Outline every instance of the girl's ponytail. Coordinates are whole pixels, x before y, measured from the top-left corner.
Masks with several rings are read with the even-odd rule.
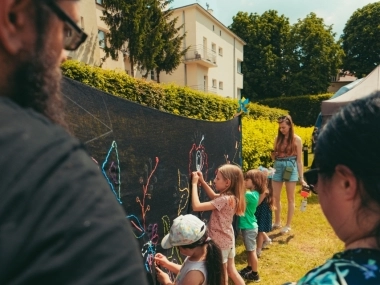
[[[223,262],[221,249],[219,247],[214,241],[209,238],[204,242],[208,245],[207,246],[206,263],[207,275],[207,284],[210,285],[224,285],[225,283],[225,278],[223,266]]]

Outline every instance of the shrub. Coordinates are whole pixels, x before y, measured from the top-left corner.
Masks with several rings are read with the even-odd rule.
[[[308,126],[313,126],[321,109],[321,105],[322,101],[327,100],[331,98],[333,94],[331,93],[326,93],[328,94],[316,95],[297,96],[291,97],[284,97],[274,98],[259,100],[258,103],[271,107],[280,108],[288,110],[295,124],[301,126],[307,127]]]

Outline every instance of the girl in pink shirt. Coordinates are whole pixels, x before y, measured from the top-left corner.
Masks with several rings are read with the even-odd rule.
[[[244,281],[235,268],[234,256],[235,258],[235,238],[232,223],[234,214],[240,215],[244,214],[246,205],[245,200],[244,176],[242,171],[237,165],[225,164],[218,168],[214,182],[215,189],[220,193],[215,193],[206,181],[204,181],[202,173],[198,171],[192,173],[192,207],[194,211],[207,211],[212,210],[210,220],[208,225],[209,231],[209,235],[222,250],[224,272],[227,285],[229,276],[236,285],[245,285]],[[198,194],[198,184],[199,182],[211,201],[207,202],[200,202]]]

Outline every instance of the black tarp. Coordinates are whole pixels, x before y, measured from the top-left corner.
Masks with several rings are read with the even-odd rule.
[[[163,112],[126,100],[111,95],[67,78],[63,78],[62,92],[66,100],[66,118],[73,134],[85,144],[91,156],[105,176],[116,198],[123,206],[141,247],[147,273],[152,284],[155,284],[152,258],[155,252],[161,252],[180,264],[183,259],[176,249],[164,250],[160,247],[160,241],[169,230],[173,219],[179,215],[191,212],[189,205],[189,173],[198,169],[202,171],[207,181],[213,181],[217,167],[227,162],[241,165],[241,142],[240,123],[238,117],[226,122],[211,122],[191,119]],[[209,213],[201,213],[200,218],[207,220]],[[201,192],[201,201],[207,199]]]

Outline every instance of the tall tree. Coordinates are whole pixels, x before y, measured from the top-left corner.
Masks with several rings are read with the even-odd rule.
[[[290,34],[289,49],[288,57],[286,60],[288,67],[286,74],[287,90],[286,94],[292,96],[297,95],[316,94],[325,93],[331,81],[331,76],[336,75],[341,64],[341,60],[344,52],[334,38],[335,35],[332,30],[332,26],[326,26],[322,18],[318,18],[315,13],[310,13],[306,18],[298,20],[298,22],[292,26]]]
[[[357,77],[360,78],[370,73],[380,62],[380,2],[376,2],[367,5],[362,8],[355,11],[347,22],[344,29],[343,34],[341,37],[343,49],[345,53],[345,56],[343,62],[343,69],[352,73]]]
[[[147,10],[145,0],[103,0],[103,5],[104,9],[102,18],[108,27],[109,32],[106,36],[106,41],[105,48],[106,56],[111,56],[114,60],[118,59],[119,51],[124,51],[126,42],[131,66],[131,73],[134,77],[134,67],[137,62],[139,57],[142,53],[145,35],[147,28],[146,16]]]
[[[279,16],[276,10],[268,10],[261,15],[255,14],[248,14],[243,12],[239,12],[233,18],[233,22],[230,29],[240,37],[247,42],[244,51],[244,61],[242,65],[242,71],[244,75],[244,88],[241,94],[250,99],[259,98],[277,97],[284,94],[284,78],[286,66],[284,58],[289,39],[290,25],[288,19],[283,15]]]
[[[184,37],[185,39],[186,34],[181,32],[183,25],[176,27],[177,22],[178,18],[171,19],[173,11],[171,10],[165,10],[163,13],[163,18],[165,19],[164,24],[162,36],[163,43],[163,47],[159,51],[155,58],[157,79],[158,84],[160,81],[160,73],[164,71],[169,74],[178,67],[181,62],[183,57],[190,47],[186,48],[182,48]]]

